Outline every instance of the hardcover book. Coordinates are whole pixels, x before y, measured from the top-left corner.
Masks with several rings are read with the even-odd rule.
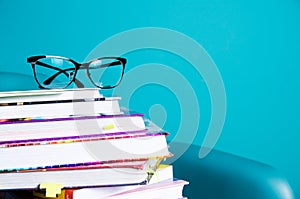
[[[145,130],[146,128],[145,123],[143,118],[143,114],[129,114],[112,115],[86,116],[87,115],[81,116],[64,117],[54,118],[42,118],[24,119],[26,120],[18,119],[13,119],[2,121],[0,121],[0,142],[3,141],[22,140],[40,138],[46,138],[63,137],[84,135],[101,134],[119,132],[127,132]]]
[[[102,186],[131,185],[146,184],[150,177],[149,171],[155,170],[161,159],[159,158],[152,158],[141,161],[137,161],[114,164],[100,164],[77,166],[71,166],[64,168],[53,168],[25,170],[12,172],[4,172],[0,173],[0,190],[33,189],[38,189],[41,184],[47,182],[53,182],[61,185],[65,188],[72,188],[89,187]]]
[[[85,188],[77,188],[63,189],[62,192],[55,197],[51,198],[47,199],[78,199],[97,198],[99,199],[131,190],[133,190],[139,188],[143,186],[148,186],[152,184],[161,182],[166,181],[173,181],[173,169],[172,165],[166,165],[162,164],[160,165],[159,165],[156,171],[151,174],[150,178],[145,185],[138,185],[116,186],[105,186],[101,187]],[[46,199],[47,197],[45,195],[45,190],[37,189],[39,190],[34,190],[33,193],[34,199]]]
[[[142,131],[129,133],[127,132],[122,132],[118,133],[81,136],[66,137],[47,139],[39,139],[15,141],[6,141],[0,142],[0,171],[4,172],[12,170],[26,170],[32,168],[41,168],[49,166],[53,166],[58,167],[76,164],[110,161],[118,160],[146,158],[159,156],[160,157],[169,156],[170,153],[168,147],[165,136],[169,135],[165,132],[160,132],[150,133],[146,130]],[[0,185],[4,179],[0,180]],[[0,172],[0,178],[2,175]]]

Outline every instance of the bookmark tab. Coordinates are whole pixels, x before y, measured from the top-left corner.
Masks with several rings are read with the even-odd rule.
[[[45,189],[46,191],[46,192],[45,196],[48,197],[52,197],[54,198],[58,195],[56,194],[61,194],[61,189],[64,187],[63,184],[58,183],[44,182],[46,183],[41,183],[39,186],[40,189]]]

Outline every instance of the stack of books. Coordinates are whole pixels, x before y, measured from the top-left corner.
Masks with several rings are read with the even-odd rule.
[[[9,192],[13,190],[31,190],[34,198],[67,198],[71,199],[88,198],[112,198],[116,199],[127,198],[182,198],[183,187],[189,182],[173,178],[173,170],[172,165],[163,165],[162,161],[172,155],[169,151],[166,140],[167,132],[151,128],[145,120],[143,114],[121,110],[119,103],[120,97],[105,97],[99,93],[99,89],[86,88],[82,89],[62,89],[9,92],[0,92],[0,190]]]

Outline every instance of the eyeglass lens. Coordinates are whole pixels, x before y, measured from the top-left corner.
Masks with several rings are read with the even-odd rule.
[[[67,60],[59,58],[40,58],[35,64],[35,76],[40,85],[46,88],[64,88],[70,84],[70,83],[73,79],[76,73],[76,69],[74,64],[71,62]]]
[[[117,86],[121,80],[123,71],[123,64],[119,60],[111,58],[105,58],[97,60],[96,60],[90,63],[88,69],[88,73],[89,77],[94,84],[98,87],[103,88],[111,88]]]

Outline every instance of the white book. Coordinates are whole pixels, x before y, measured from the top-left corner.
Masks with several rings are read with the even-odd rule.
[[[120,97],[110,97],[108,98],[103,98],[94,100],[90,100],[86,101],[86,100],[75,101],[73,100],[65,102],[60,102],[56,101],[52,103],[42,103],[26,104],[4,105],[0,106],[0,119],[5,120],[5,119],[22,118],[52,117],[56,117],[74,115],[101,115],[99,114],[106,115],[114,115],[122,113],[120,109],[119,103]]]
[[[131,190],[133,190],[144,186],[148,186],[152,184],[167,181],[173,181],[173,169],[172,165],[167,165],[161,164],[156,170],[147,184],[143,185],[139,185],[117,186],[95,187],[94,188],[66,189],[62,190],[62,193],[57,197],[68,199],[66,198],[79,199],[97,198],[99,199],[124,192]],[[33,195],[37,198],[45,198],[45,193],[40,191],[34,191]]]
[[[127,159],[136,159],[154,157],[165,157],[170,155],[165,136],[169,134],[165,132],[150,133],[146,131],[142,132],[129,133],[125,132],[111,135],[103,135],[79,136],[68,139],[51,139],[16,142],[11,142],[1,143],[0,148],[0,171],[3,172],[9,170],[22,170],[30,168],[34,168],[52,166],[65,166],[84,163],[97,162],[103,162]]]
[[[146,128],[142,114],[131,114],[123,114],[112,116],[82,116],[62,118],[37,119],[25,120],[15,120],[0,122],[0,143],[4,141],[21,140],[43,138],[65,137],[83,135],[98,134],[120,132],[126,132],[144,130]]]
[[[16,91],[0,92],[0,104],[11,103],[36,102],[39,101],[51,101],[64,100],[81,99],[85,99],[102,98],[103,96],[100,92],[100,88],[76,88],[72,89],[60,89],[38,90]]]
[[[99,88],[79,88],[77,89],[64,89],[42,90],[16,91],[4,92],[0,92],[0,120],[19,118],[52,117],[75,115],[85,115],[90,114],[98,115],[100,114],[113,115],[122,113],[119,104],[120,97],[105,97],[99,93]]]
[[[82,168],[78,169],[74,168],[69,168],[62,170],[56,169],[27,171],[25,172],[12,172],[0,173],[0,189],[7,190],[14,189],[12,190],[21,189],[36,189],[47,183],[53,183],[61,185],[62,188],[68,188],[91,187],[97,186],[120,185],[130,185],[145,184],[149,176],[148,170],[155,167],[159,162],[159,159],[150,159],[145,161],[144,161],[143,165],[139,165],[139,168],[130,167],[116,168],[104,168],[98,167],[88,168]]]

